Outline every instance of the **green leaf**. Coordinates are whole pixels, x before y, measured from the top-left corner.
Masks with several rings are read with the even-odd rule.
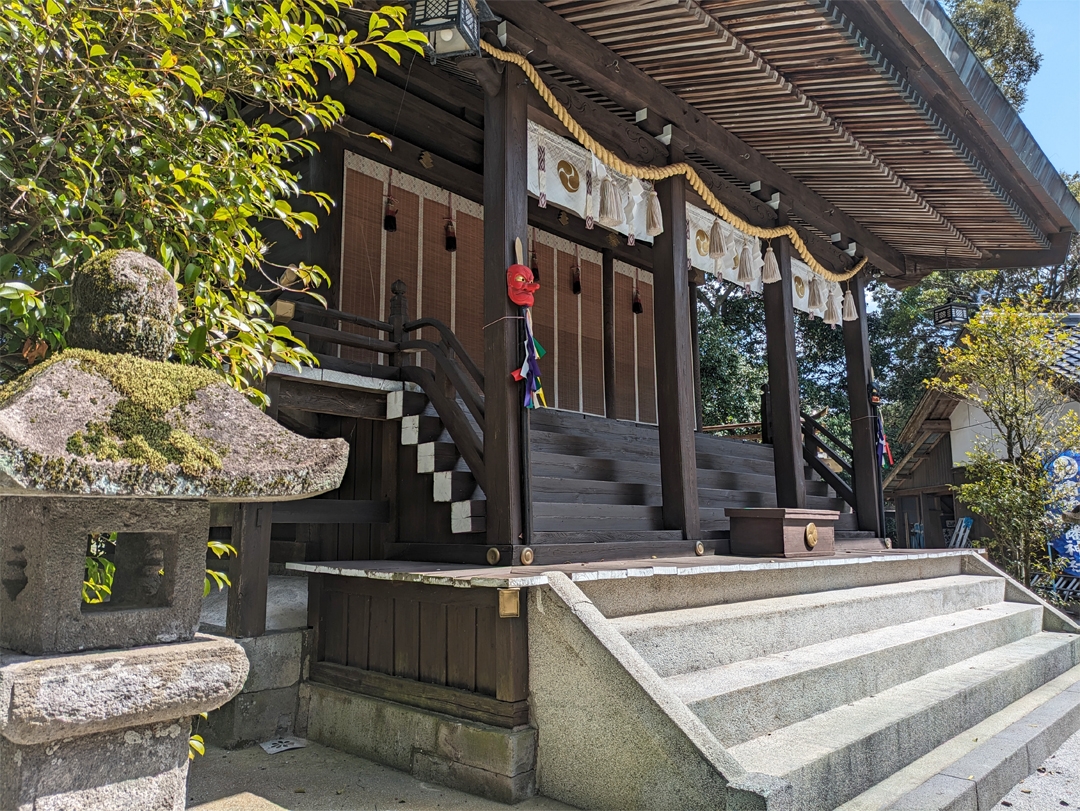
[[[108,52],[101,44],[97,43],[90,48],[89,53],[89,57],[94,58],[104,56],[106,56]]]
[[[205,325],[201,325],[192,331],[188,339],[188,347],[193,356],[197,358],[206,352],[207,334],[207,329]]]

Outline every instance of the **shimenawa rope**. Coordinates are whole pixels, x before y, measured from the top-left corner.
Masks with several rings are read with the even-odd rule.
[[[496,48],[485,41],[480,42],[482,49],[497,60],[518,65],[558,119],[581,145],[590,151],[605,165],[625,175],[655,182],[679,175],[685,176],[689,184],[717,216],[747,235],[768,240],[779,237],[787,237],[798,254],[813,272],[831,282],[844,282],[858,274],[868,263],[864,256],[851,271],[837,274],[826,268],[816,260],[794,227],[789,225],[773,228],[762,228],[749,223],[730,210],[712,192],[693,168],[688,163],[677,163],[662,167],[637,165],[626,162],[594,139],[569,113],[551,92],[535,68],[521,55]]]

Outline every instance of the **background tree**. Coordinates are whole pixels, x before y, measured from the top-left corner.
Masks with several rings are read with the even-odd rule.
[[[281,270],[266,266],[267,242],[257,226],[270,219],[302,238],[317,227],[317,216],[289,202],[305,196],[326,210],[332,202],[322,192],[302,191],[289,165],[315,148],[310,140],[290,135],[283,125],[292,122],[300,132],[331,125],[343,115],[342,104],[318,92],[320,79],[376,67],[375,55],[381,52],[397,61],[402,47],[422,52],[423,35],[403,30],[405,9],[393,6],[354,19],[363,29],[347,25],[339,0],[138,0],[114,5],[62,0],[8,0],[0,5],[0,303],[0,380],[12,376],[50,349],[62,348],[68,321],[68,284],[81,263],[104,248],[133,248],[158,258],[175,277],[185,309],[179,324],[178,359],[217,367],[237,388],[249,388],[279,360],[295,364],[314,359],[285,326],[274,326],[257,288],[272,289]],[[321,268],[304,265],[295,268],[293,287],[312,292],[327,280]]]
[[[1008,99],[1020,111],[1026,102],[1026,86],[1039,69],[1043,56],[1035,49],[1032,30],[1017,18],[1016,12],[1021,0],[948,0],[945,4],[952,21]]]
[[[966,470],[966,482],[957,488],[959,500],[986,520],[994,535],[986,543],[994,561],[1028,586],[1036,573],[1049,571],[1046,543],[1061,530],[1059,520],[1053,517],[1050,510],[1074,505],[1058,503],[1062,495],[1047,462],[1055,453],[1080,448],[1080,421],[1066,406],[1069,398],[1062,392],[1052,366],[1062,358],[1071,341],[1070,333],[1060,325],[1060,317],[1046,312],[1046,304],[1036,295],[1023,295],[1017,302],[984,308],[974,315],[957,344],[941,351],[942,373],[927,382],[932,389],[957,397],[984,411],[991,427],[989,434],[977,441]]]

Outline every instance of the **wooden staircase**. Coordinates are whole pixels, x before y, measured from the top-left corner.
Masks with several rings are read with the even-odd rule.
[[[681,531],[664,530],[662,520],[658,430],[654,425],[617,421],[578,413],[544,410],[531,413],[529,447],[532,470],[533,540],[535,545],[608,542],[645,544],[681,540]],[[721,552],[727,539],[728,521],[723,512],[726,507],[765,507],[776,506],[772,446],[703,434],[696,435],[699,496],[704,541],[719,542]],[[838,536],[842,543],[874,541],[871,533],[858,533],[854,514],[826,483],[807,467],[807,507],[841,511]]]

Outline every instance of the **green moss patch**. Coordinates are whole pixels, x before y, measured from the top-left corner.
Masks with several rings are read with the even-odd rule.
[[[32,380],[54,364],[72,360],[81,370],[104,377],[121,396],[106,421],[92,423],[67,438],[66,449],[72,455],[82,457],[90,456],[109,461],[131,461],[161,473],[168,464],[175,464],[188,476],[199,476],[222,467],[221,456],[208,440],[198,438],[166,421],[168,412],[193,401],[199,390],[222,382],[214,372],[203,368],[155,362],[128,355],[108,355],[83,349],[68,349],[32,369],[0,392],[0,404],[26,389]]]

